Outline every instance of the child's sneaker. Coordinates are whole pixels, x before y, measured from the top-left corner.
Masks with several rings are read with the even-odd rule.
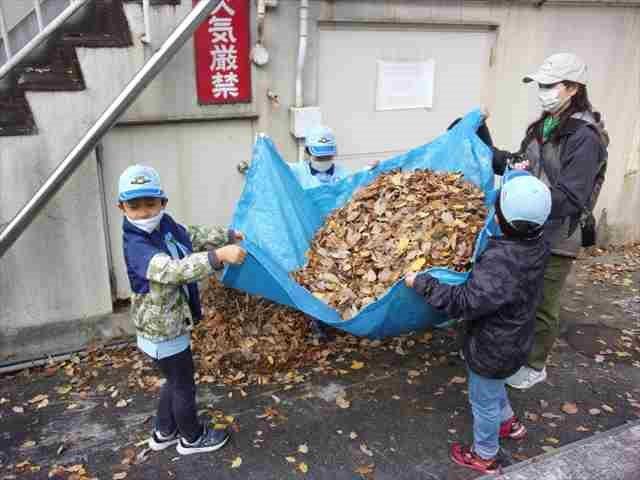
[[[183,437],[179,439],[177,447],[177,452],[182,455],[187,455],[199,453],[213,452],[223,447],[228,441],[230,437],[229,433],[224,430],[209,429],[205,424],[203,433],[197,440],[192,443],[187,442]]]
[[[509,419],[504,422],[500,425],[500,429],[499,436],[504,439],[508,438],[516,440],[519,440],[525,437],[527,433],[526,427],[520,422],[518,418],[514,415]]]
[[[176,429],[173,433],[166,436],[154,429],[152,433],[151,437],[148,442],[149,448],[154,451],[160,451],[178,443],[178,430]]]
[[[454,443],[451,448],[450,455],[451,460],[458,465],[488,474],[500,473],[501,467],[496,458],[490,459],[483,459],[474,452],[471,447],[462,445],[458,443]]]

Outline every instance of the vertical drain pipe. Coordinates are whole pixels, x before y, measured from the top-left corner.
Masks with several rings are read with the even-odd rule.
[[[307,47],[308,27],[308,18],[309,0],[300,0],[299,21],[299,41],[297,63],[295,89],[295,107],[302,107],[304,104],[303,93],[303,76],[305,61]],[[297,139],[298,147],[298,161],[302,161],[304,158],[304,140],[301,138]]]
[[[112,303],[116,301],[117,297],[117,288],[113,257],[113,253],[110,236],[110,227],[107,210],[108,206],[106,199],[106,193],[104,177],[104,148],[102,142],[96,144],[95,152],[97,164],[97,170],[99,193],[102,210],[102,217],[106,252]]]

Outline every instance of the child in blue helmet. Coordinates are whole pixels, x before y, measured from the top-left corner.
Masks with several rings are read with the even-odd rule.
[[[190,345],[190,329],[201,319],[202,314],[197,283],[222,268],[224,263],[241,264],[245,257],[245,251],[234,243],[243,238],[241,233],[219,227],[183,227],[164,211],[168,201],[162,187],[158,173],[151,167],[135,165],[124,170],[119,181],[119,207],[124,214],[123,227],[123,241],[124,255],[132,291],[131,302],[131,313],[136,329],[138,347],[152,358],[167,379],[160,392],[160,399],[149,444],[152,450],[162,450],[177,443],[177,452],[182,455],[215,451],[228,443],[228,432],[210,429],[198,421],[195,396],[194,366]]]
[[[451,446],[451,458],[456,464],[486,473],[494,473],[500,470],[500,462],[497,457],[500,438],[522,439],[527,430],[514,414],[506,393],[505,380],[525,364],[533,345],[536,307],[541,298],[544,272],[550,252],[548,245],[543,238],[543,227],[551,211],[551,193],[544,183],[529,174],[521,174],[505,179],[496,204],[496,217],[503,235],[490,238],[484,252],[478,257],[467,281],[461,285],[448,285],[441,283],[427,273],[406,275],[405,284],[424,297],[429,304],[453,317],[462,317],[466,323],[467,331],[463,349],[469,376],[469,395],[473,416],[473,446],[466,446],[456,443]]]
[[[335,183],[351,173],[347,168],[335,163],[335,157],[337,153],[337,147],[335,135],[327,126],[317,126],[310,129],[307,133],[305,139],[305,150],[308,158],[304,161],[290,164],[291,169],[301,186],[305,189],[316,187],[325,184]]]

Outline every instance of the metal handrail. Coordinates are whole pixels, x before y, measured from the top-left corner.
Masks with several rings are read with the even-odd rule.
[[[68,154],[34,195],[0,233],[0,257],[2,257],[45,206],[48,202],[70,177],[118,119],[173,57],[218,4],[222,0],[201,0],[141,69],[72,150]]]
[[[91,0],[71,0],[70,5],[63,10],[56,18],[45,27],[21,49],[14,55],[12,55],[9,45],[8,33],[2,12],[0,10],[0,26],[7,56],[7,61],[0,69],[0,79],[10,72],[13,68],[21,62],[30,54],[47,38],[54,32],[70,17],[82,7]],[[38,18],[38,23],[41,24],[42,20],[41,14],[36,13]],[[36,12],[40,11],[39,4],[39,0],[34,0],[37,6]]]

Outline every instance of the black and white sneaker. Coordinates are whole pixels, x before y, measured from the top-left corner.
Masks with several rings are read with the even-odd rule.
[[[203,433],[197,440],[192,443],[187,442],[184,438],[180,438],[177,445],[177,452],[182,455],[188,455],[198,453],[213,452],[223,447],[228,441],[230,437],[229,433],[225,430],[221,430],[209,429],[205,424]]]
[[[172,434],[166,436],[154,429],[150,438],[148,441],[149,448],[154,451],[160,451],[178,443],[178,432],[177,428]]]

